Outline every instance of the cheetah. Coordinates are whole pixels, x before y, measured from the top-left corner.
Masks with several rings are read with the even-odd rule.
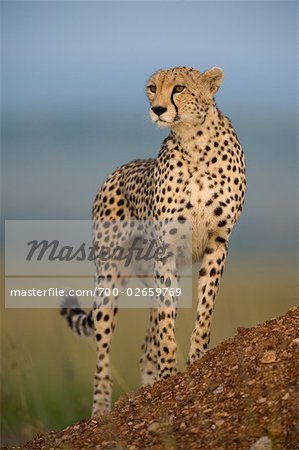
[[[137,160],[122,166],[112,173],[97,192],[93,206],[93,222],[109,221],[104,223],[107,241],[112,235],[112,223],[132,220],[163,221],[190,221],[192,225],[192,260],[200,262],[198,278],[198,299],[195,325],[191,337],[188,365],[201,357],[208,348],[211,322],[215,301],[228,251],[228,241],[233,228],[240,215],[244,202],[246,186],[244,154],[231,122],[217,107],[214,97],[225,77],[222,69],[215,67],[204,72],[188,67],[175,67],[153,73],[145,87],[150,106],[150,118],[160,127],[170,127],[170,133],[163,142],[158,156],[154,159]],[[73,330],[80,335],[95,335],[98,358],[95,377],[92,416],[95,417],[110,410],[112,383],[110,371],[109,351],[118,308],[116,296],[97,298],[93,309],[88,314],[75,303],[76,308],[68,306],[69,297],[66,293],[62,306],[61,312]],[[176,343],[174,334],[176,313],[176,303],[168,296],[156,307],[151,308],[149,322],[140,363],[142,385],[150,385],[161,379],[165,379],[177,372]],[[111,263],[102,263],[96,259],[96,283],[114,287],[119,277]],[[155,266],[155,278],[162,285],[169,285],[169,276],[174,274],[174,267],[166,267],[159,261]],[[96,243],[100,235],[96,226],[94,237]]]

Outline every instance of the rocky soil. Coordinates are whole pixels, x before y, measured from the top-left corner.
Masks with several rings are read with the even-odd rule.
[[[276,450],[299,449],[299,391],[298,387],[299,363],[299,308],[294,307],[283,316],[252,328],[239,328],[237,335],[207,352],[203,358],[188,368],[184,373],[180,373],[166,381],[157,382],[152,388],[142,388],[119,399],[110,415],[102,417],[97,420],[83,420],[60,432],[50,432],[39,436],[18,448],[31,450],[40,449],[120,449],[135,450],[139,449],[232,450]]]

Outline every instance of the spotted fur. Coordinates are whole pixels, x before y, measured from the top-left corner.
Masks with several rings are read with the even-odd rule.
[[[156,72],[148,81],[146,89],[150,104],[150,116],[157,125],[170,128],[170,134],[164,141],[157,158],[134,161],[121,167],[111,174],[97,193],[93,207],[93,220],[123,221],[132,219],[167,220],[187,220],[191,222],[193,231],[192,248],[192,261],[201,261],[198,282],[198,302],[195,325],[191,338],[189,364],[200,357],[208,347],[212,314],[226,258],[229,237],[243,207],[246,186],[244,157],[242,149],[230,120],[217,108],[214,97],[223,79],[223,71],[216,67],[204,73],[185,67],[177,67]],[[111,385],[109,354],[111,339],[115,325],[117,309],[117,298],[104,298],[98,298],[91,317],[79,309],[64,308],[63,313],[72,328],[80,334],[95,334],[98,357],[94,389],[93,417],[110,409]],[[160,308],[152,308],[140,365],[143,384],[151,384],[157,380],[166,378],[176,372],[176,346],[174,334],[176,311],[173,299],[166,298]],[[103,264],[96,261],[96,282],[100,284],[103,280],[112,288],[120,282],[119,274],[113,264]],[[155,273],[160,284],[166,283],[174,273],[174,267],[156,264]],[[105,240],[113,243],[113,233],[107,224]],[[95,241],[100,238],[96,228]]]

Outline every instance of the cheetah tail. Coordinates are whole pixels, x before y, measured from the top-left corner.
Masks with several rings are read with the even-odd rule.
[[[81,309],[78,301],[77,297],[71,296],[66,289],[65,294],[62,298],[60,313],[65,319],[68,323],[71,329],[80,336],[90,336],[94,334],[94,324],[92,314],[92,310],[88,313]]]

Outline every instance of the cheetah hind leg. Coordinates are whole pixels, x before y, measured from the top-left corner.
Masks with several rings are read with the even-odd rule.
[[[157,344],[156,340],[158,315],[157,308],[151,307],[149,322],[146,333],[144,342],[141,347],[142,353],[139,362],[142,386],[153,385],[158,378],[157,351]],[[149,276],[149,274],[153,274],[154,268],[154,261],[146,261],[143,260],[139,261],[133,261],[133,270],[136,276],[146,288],[154,288],[155,283],[153,276]]]
[[[148,385],[152,386],[158,378],[157,351],[158,344],[156,340],[157,333],[158,319],[158,312],[157,308],[151,308],[150,315],[150,321],[147,330],[146,334],[145,341],[142,347],[143,353],[140,359],[140,368],[142,384],[144,386]]]
[[[123,290],[127,283],[127,276],[130,272],[130,268],[126,268],[123,261],[106,260],[102,262],[101,258],[96,258],[96,288],[97,286],[94,302],[93,316],[94,330],[96,340],[97,360],[96,371],[94,381],[94,390],[92,416],[96,417],[111,410],[112,379],[111,376],[110,351],[111,341],[116,324],[116,320],[119,303],[119,295],[114,294]],[[112,225],[103,228],[104,232],[102,238],[98,242],[98,248],[101,248],[103,238],[106,246],[110,247],[112,252],[120,242],[123,248],[127,246],[130,240],[130,232],[123,222],[118,223],[122,241],[113,239],[113,229]]]

